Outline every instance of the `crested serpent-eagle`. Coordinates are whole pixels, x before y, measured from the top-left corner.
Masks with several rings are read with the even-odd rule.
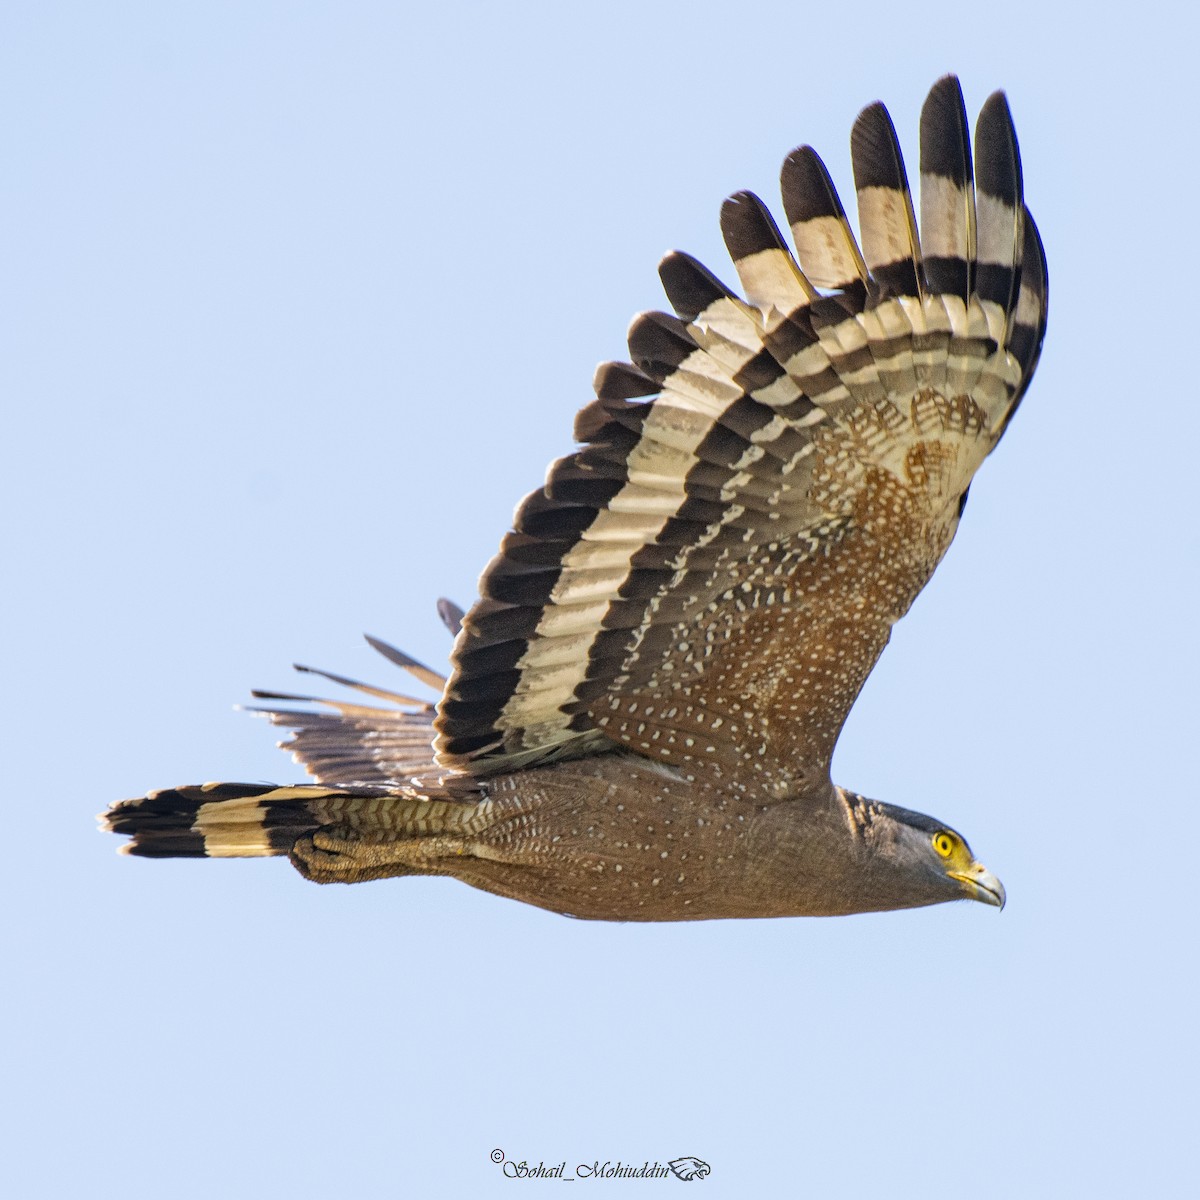
[[[956,831],[936,819],[854,794],[830,781],[830,758],[847,714],[888,639],[953,540],[973,475],[1007,428],[1036,367],[1046,323],[1047,275],[1041,242],[1024,200],[1018,146],[1004,95],[992,94],[978,116],[973,151],[959,83],[949,76],[935,84],[921,112],[918,224],[893,123],[878,102],[859,115],[850,138],[861,235],[857,241],[822,160],[805,145],[783,162],[782,200],[794,252],[760,199],[744,191],[725,201],[720,222],[740,285],[740,295],[685,253],[667,254],[659,269],[673,311],[638,315],[628,332],[629,360],[599,367],[593,400],[575,418],[578,450],[550,466],[545,484],[523,500],[468,612],[440,604],[455,637],[448,680],[374,639],[383,655],[441,693],[436,704],[330,675],[366,696],[354,703],[259,692],[271,721],[294,732],[286,745],[317,782],[301,786],[215,783],[162,790],[112,807],[102,820],[138,856],[286,856],[309,880],[350,883],[399,875],[449,875],[488,891],[579,917],[628,921],[834,914],[913,907],[967,897],[1001,907],[1005,891]]]

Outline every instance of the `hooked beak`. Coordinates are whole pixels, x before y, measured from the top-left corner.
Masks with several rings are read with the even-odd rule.
[[[970,868],[963,872],[948,872],[949,876],[962,884],[965,892],[971,898],[1003,909],[1006,899],[1005,890],[1000,880],[995,876],[981,863],[973,862]]]

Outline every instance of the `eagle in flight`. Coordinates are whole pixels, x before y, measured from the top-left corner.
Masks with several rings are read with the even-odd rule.
[[[444,601],[438,607],[455,636],[448,680],[374,638],[384,656],[441,693],[436,704],[318,671],[365,696],[355,703],[259,692],[271,721],[294,731],[287,746],[316,782],[300,786],[216,783],[167,789],[115,805],[101,818],[135,856],[286,857],[314,882],[356,882],[401,875],[448,875],[493,893],[586,919],[655,920],[838,914],[922,906],[966,897],[1002,907],[1005,891],[954,829],[931,817],[860,796],[831,782],[829,765],[842,724],[887,641],[954,538],[974,473],[1004,433],[1035,371],[1047,319],[1047,273],[1041,242],[1024,200],[1018,144],[1003,93],[990,96],[976,121],[974,158],[959,81],[949,75],[933,86],[920,116],[920,225],[888,111],[876,102],[859,115],[850,138],[861,235],[857,241],[823,162],[808,145],[791,152],[781,168],[782,201],[794,253],[760,198],[741,191],[724,202],[720,225],[740,283],[740,295],[683,252],[667,254],[659,270],[672,310],[638,315],[628,332],[629,360],[600,366],[593,400],[575,418],[576,451],[550,466],[544,485],[524,499],[466,614]]]

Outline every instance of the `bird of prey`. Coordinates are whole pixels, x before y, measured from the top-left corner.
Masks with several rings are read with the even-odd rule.
[[[720,225],[740,283],[740,295],[686,253],[668,253],[658,268],[672,309],[636,316],[628,335],[630,361],[600,366],[593,400],[575,418],[576,451],[550,466],[544,485],[523,500],[465,615],[444,601],[441,615],[456,634],[448,680],[374,639],[382,654],[441,693],[435,704],[331,675],[376,702],[343,702],[259,692],[271,721],[294,731],[286,745],[317,782],[301,786],[217,783],[167,789],[111,807],[103,825],[132,839],[122,849],[145,857],[285,855],[311,881],[349,883],[402,875],[441,875],[557,912],[601,920],[661,920],[839,914],[906,908],[968,898],[1002,907],[1005,891],[956,831],[940,821],[833,785],[829,763],[846,716],[890,636],[952,542],[975,471],[1003,435],[1035,371],[1047,319],[1047,273],[1041,241],[1025,203],[1017,142],[1004,94],[992,94],[978,117],[973,155],[961,88],[951,75],[935,84],[921,112],[919,225],[894,127],[882,103],[861,112],[850,137],[861,237],[857,241],[822,159],[805,145],[782,164],[782,199],[794,253],[760,198],[741,191],[724,202]]]

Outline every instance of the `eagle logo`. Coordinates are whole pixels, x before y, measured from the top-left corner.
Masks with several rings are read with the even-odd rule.
[[[709,1164],[693,1156],[684,1156],[668,1162],[668,1166],[675,1175],[682,1180],[689,1181],[699,1178],[703,1178],[711,1173],[711,1168]]]

